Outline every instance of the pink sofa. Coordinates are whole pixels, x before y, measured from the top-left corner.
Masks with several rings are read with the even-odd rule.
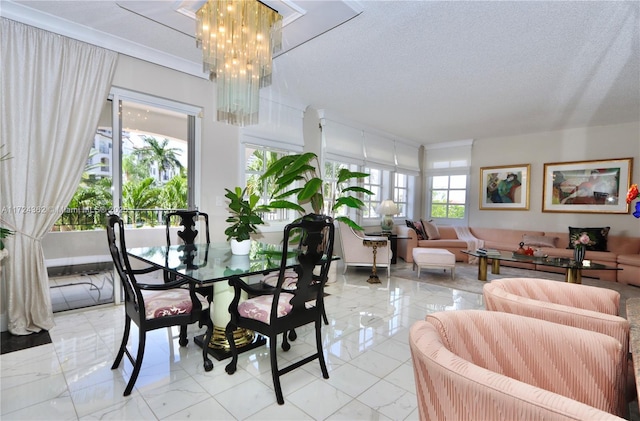
[[[640,286],[640,237],[633,237],[609,235],[608,240],[607,252],[587,250],[585,258],[594,262],[621,268],[623,270],[583,271],[582,276]],[[519,243],[528,240],[531,244],[531,248],[539,249],[545,254],[551,257],[572,258],[573,250],[567,248],[569,241],[569,232],[550,232],[527,230],[517,230],[494,228],[476,228],[470,227],[470,232],[477,238],[484,241],[484,248],[491,248],[503,251],[512,252],[518,248]],[[468,258],[462,251],[468,249],[467,242],[459,239],[453,226],[438,226],[441,239],[435,240],[418,240],[416,232],[409,227],[397,225],[396,230],[399,238],[397,247],[398,255],[407,262],[412,262],[412,251],[414,247],[437,248],[445,248],[456,255],[456,261],[466,262]],[[503,261],[500,265],[532,269],[542,271],[564,273],[564,269],[528,263]]]
[[[629,411],[623,395],[623,384],[619,381],[626,366],[626,354],[617,340],[609,336],[532,318],[505,313],[476,310],[460,310],[429,314],[424,321],[417,321],[410,329],[409,340],[414,370],[420,420],[506,420],[529,419],[619,420]]]

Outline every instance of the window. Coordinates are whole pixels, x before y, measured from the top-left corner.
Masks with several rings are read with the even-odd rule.
[[[274,188],[274,184],[268,180],[259,180],[270,165],[278,159],[288,154],[287,151],[280,150],[247,144],[245,146],[245,182],[249,192],[257,194],[261,197],[261,204],[268,203]],[[285,210],[277,210],[263,215],[263,221],[286,221],[289,213]]]
[[[196,116],[200,109],[140,94],[127,92],[114,88],[110,99],[106,100],[82,179],[67,209],[55,224],[52,230],[84,230],[104,227],[105,212],[112,210],[120,211],[125,222],[138,226],[151,226],[164,224],[164,214],[167,210],[195,208],[193,168],[187,164],[194,161],[191,155],[194,148]],[[113,148],[120,142],[121,146]]]
[[[330,210],[330,203],[336,195],[338,173],[343,168],[354,172],[358,171],[358,166],[354,164],[350,164],[342,162],[332,161],[326,161],[324,167],[323,177],[325,181],[323,188],[324,188],[323,194],[325,203],[324,204],[325,209]],[[355,214],[349,214],[356,211],[343,205],[333,216],[346,216],[355,221],[357,217]]]
[[[373,195],[368,195],[362,199],[365,204],[365,207],[363,213],[363,218],[379,218],[375,210],[383,198],[382,196],[383,180],[383,171],[379,169],[365,167],[363,172],[371,174],[364,179],[364,185],[363,187],[373,192]]]
[[[431,199],[430,218],[465,219],[467,175],[438,175],[430,178],[431,182]]]
[[[408,218],[409,200],[408,189],[409,179],[408,175],[395,172],[394,174],[393,195],[393,199],[394,203],[398,206],[398,212],[395,216],[397,217]]]

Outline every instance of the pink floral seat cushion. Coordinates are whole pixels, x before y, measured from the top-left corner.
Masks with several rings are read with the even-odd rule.
[[[298,278],[297,273],[292,269],[286,269],[284,273],[285,279],[284,278],[282,289],[285,290],[295,290]],[[268,274],[263,277],[262,282],[267,285],[275,288],[277,286],[279,275],[279,271],[275,271]]]
[[[172,290],[154,291],[142,290],[145,303],[145,310],[146,320],[167,316],[190,313],[192,310],[192,302],[188,289],[170,289]],[[196,296],[201,303],[203,309],[209,308],[209,304],[206,298],[196,292]]]
[[[270,325],[270,313],[273,300],[273,295],[263,295],[246,300],[238,305],[238,312],[241,317],[249,318],[257,320]],[[287,315],[292,309],[290,302],[294,295],[289,293],[281,293],[278,301],[277,316],[279,318]]]

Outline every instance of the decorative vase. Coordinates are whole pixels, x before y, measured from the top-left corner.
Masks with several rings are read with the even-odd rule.
[[[574,251],[574,259],[576,263],[581,264],[582,264],[583,261],[585,256],[586,251],[585,247],[581,246],[575,246]]]
[[[240,241],[240,242],[235,239],[232,238],[230,242],[231,244],[231,248],[232,254],[237,255],[248,255],[250,252],[251,244],[251,240],[246,240]]]

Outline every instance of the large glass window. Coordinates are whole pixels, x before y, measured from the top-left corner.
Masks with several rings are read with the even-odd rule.
[[[249,194],[253,193],[258,194],[261,198],[260,204],[269,203],[269,199],[273,193],[274,185],[269,179],[261,180],[260,179],[270,165],[278,159],[288,154],[286,151],[252,145],[245,145],[245,181]],[[264,221],[286,221],[288,217],[287,210],[276,210],[262,216]]]
[[[350,164],[342,162],[332,161],[325,161],[323,177],[325,181],[323,186],[324,190],[323,192],[324,200],[324,208],[330,211],[330,204],[335,202],[335,198],[337,194],[337,183],[338,175],[341,169],[346,169],[353,172],[359,171],[358,166],[354,164]],[[343,205],[333,216],[346,216],[353,220],[357,218],[355,214],[355,210]]]
[[[430,178],[431,182],[430,194],[431,199],[430,218],[465,219],[467,175],[438,175]]]
[[[394,217],[405,218],[408,216],[409,202],[408,190],[409,178],[406,174],[396,173],[393,174],[394,178],[393,191],[393,200],[398,207],[398,212]]]
[[[105,103],[84,172],[77,190],[63,214],[53,227],[53,231],[86,230],[104,227],[106,211],[119,211],[125,222],[137,226],[151,226],[163,224],[163,216],[169,210],[190,208],[194,202],[192,181],[189,170],[191,144],[195,142],[193,126],[195,122],[195,115],[173,109],[170,102],[163,99],[152,105],[153,99],[146,98],[140,102],[133,99],[110,99]],[[114,136],[114,127],[122,127],[119,136]],[[114,100],[118,111],[114,113]]]
[[[375,210],[383,199],[382,195],[383,183],[383,171],[375,168],[365,167],[364,172],[371,174],[364,179],[364,187],[372,192],[372,195],[367,195],[363,199],[365,206],[363,213],[363,218],[379,218]]]

